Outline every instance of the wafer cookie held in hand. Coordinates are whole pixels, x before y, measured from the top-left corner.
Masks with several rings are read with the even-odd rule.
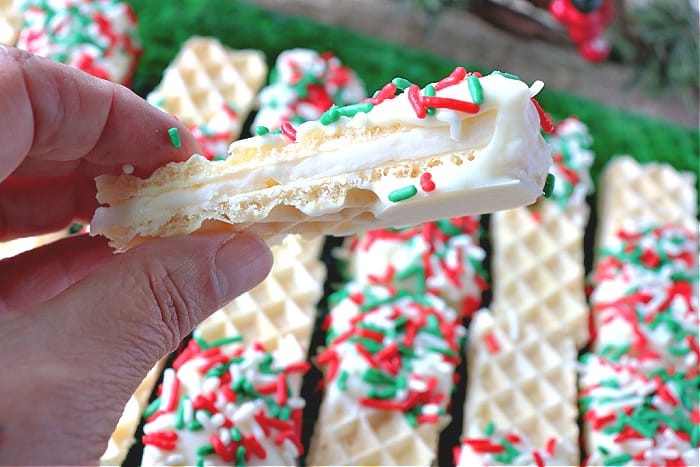
[[[552,125],[533,98],[540,84],[529,87],[514,76],[498,72],[481,77],[459,67],[447,77],[422,89],[404,79],[395,79],[368,100],[350,106],[330,108],[318,121],[305,122],[296,129],[286,124],[280,132],[266,133],[231,144],[229,159],[218,162],[195,156],[182,163],[173,163],[159,169],[147,181],[129,175],[98,177],[98,200],[105,206],[98,208],[92,223],[92,233],[109,236],[114,246],[123,250],[142,239],[217,230],[248,231],[273,241],[287,233],[345,235],[364,230],[413,224],[454,216],[484,213],[532,203],[542,194],[551,162],[551,152],[539,129]]]

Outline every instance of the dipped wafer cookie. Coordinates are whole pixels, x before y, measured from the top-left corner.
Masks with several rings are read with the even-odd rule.
[[[465,332],[458,314],[432,295],[419,296],[403,293],[382,286],[348,283],[331,297],[332,308],[325,324],[328,331],[325,348],[315,359],[324,369],[325,391],[306,462],[311,465],[430,465],[437,456],[438,435],[450,420],[447,410],[454,382],[454,370],[460,359],[460,347]]]
[[[554,163],[551,171],[556,176],[550,199],[542,198],[533,206],[493,213],[491,226],[493,289],[493,302],[492,311],[497,318],[535,325],[546,336],[552,335],[554,342],[573,338],[577,346],[583,347],[588,339],[587,317],[588,311],[584,289],[584,237],[589,211],[586,198],[593,188],[589,173],[594,157],[591,150],[592,138],[585,124],[572,116],[560,122],[548,139],[552,145]]]
[[[304,122],[296,129],[286,125],[281,130],[232,143],[228,160],[213,163],[199,156],[160,168],[146,181],[130,175],[98,177],[98,200],[105,206],[99,207],[91,224],[93,234],[107,235],[117,249],[124,249],[143,239],[206,230],[250,231],[272,240],[290,232],[313,236],[325,234],[346,235],[362,230],[409,225],[459,215],[477,214],[532,203],[542,194],[551,162],[550,148],[540,133],[540,121],[549,122],[533,99],[541,86],[529,87],[517,78],[499,72],[483,77],[458,68],[446,78],[422,88],[403,79],[388,84],[376,96],[356,105],[330,109],[317,121]]]
[[[138,21],[129,3],[117,0],[56,0],[49,2],[41,0],[18,0],[17,5],[22,14],[23,22],[17,38],[17,47],[30,52],[80,69],[95,76],[121,84],[129,85],[143,49],[138,33]]]
[[[627,156],[611,160],[600,182],[601,198],[606,201],[600,205],[596,255],[592,277],[591,311],[592,351],[582,357],[580,402],[583,419],[587,464],[622,465],[697,465],[700,445],[700,391],[698,327],[698,227],[692,174],[682,173],[665,164],[652,163],[642,165]],[[677,197],[662,200],[659,191],[672,188]]]

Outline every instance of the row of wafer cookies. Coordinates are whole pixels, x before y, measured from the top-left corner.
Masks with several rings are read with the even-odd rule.
[[[698,371],[698,325],[698,234],[696,181],[692,174],[678,172],[668,165],[657,163],[640,164],[630,157],[617,157],[608,164],[600,179],[599,226],[590,300],[592,340],[590,353],[582,355],[580,369],[580,404],[583,422],[587,465],[698,465],[698,450],[700,446],[700,375]]]
[[[463,319],[478,309],[488,279],[483,264],[485,253],[479,244],[480,228],[479,218],[460,217],[401,228],[368,231],[346,239],[343,246],[336,252],[341,273],[348,282],[329,298],[329,313],[323,327],[326,331],[326,346],[316,359],[323,369],[325,389],[307,460],[310,465],[431,465],[438,457],[438,442],[440,434],[450,421],[449,411],[455,383],[455,370],[461,361],[464,334]]]
[[[274,263],[271,272],[263,282],[215,313],[197,327],[186,349],[176,357],[173,366],[164,373],[163,388],[176,383],[177,401],[166,404],[162,396],[145,416],[143,465],[293,465],[303,453],[301,442],[301,413],[305,403],[300,397],[301,378],[308,368],[305,362],[315,320],[316,306],[321,297],[327,269],[320,259],[324,238],[306,239],[290,235],[273,248]],[[224,158],[229,141],[238,137],[247,112],[254,106],[254,94],[261,82],[258,78],[264,63],[254,51],[231,51],[214,39],[197,37],[189,40],[164,74],[164,80],[149,97],[149,101],[166,111],[174,113],[190,125],[211,158]],[[228,125],[223,133],[216,135],[210,122],[217,118]],[[218,107],[241,97],[235,113]],[[300,54],[301,49],[281,54]],[[280,75],[278,64],[272,74]],[[319,55],[309,50],[303,54]]]
[[[552,146],[554,163],[551,171],[555,178],[551,197],[541,199],[532,206],[497,212],[491,216],[493,295],[490,309],[478,311],[471,323],[467,351],[467,388],[461,446],[456,450],[455,461],[458,465],[574,465],[579,459],[576,395],[576,364],[578,351],[587,341],[587,308],[584,287],[584,235],[589,213],[586,198],[593,187],[588,173],[593,161],[591,137],[585,124],[573,117],[560,121],[548,139]]]

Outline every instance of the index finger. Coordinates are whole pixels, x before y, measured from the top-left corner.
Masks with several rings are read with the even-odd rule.
[[[182,123],[149,104],[127,88],[89,75],[74,68],[51,61],[11,47],[0,46],[0,139],[0,181],[12,174],[24,177],[41,177],[79,172],[90,177],[102,174],[119,174],[123,167],[132,166],[135,174],[144,176],[168,162],[184,160],[200,149],[199,145]],[[179,148],[173,145],[168,131],[176,128],[181,144]]]

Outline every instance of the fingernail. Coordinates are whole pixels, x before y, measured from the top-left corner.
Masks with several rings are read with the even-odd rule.
[[[271,251],[264,241],[255,236],[247,234],[237,234],[232,236],[219,247],[215,257],[215,266],[221,293],[226,300],[230,300],[252,288],[264,280],[271,268],[273,259]]]

